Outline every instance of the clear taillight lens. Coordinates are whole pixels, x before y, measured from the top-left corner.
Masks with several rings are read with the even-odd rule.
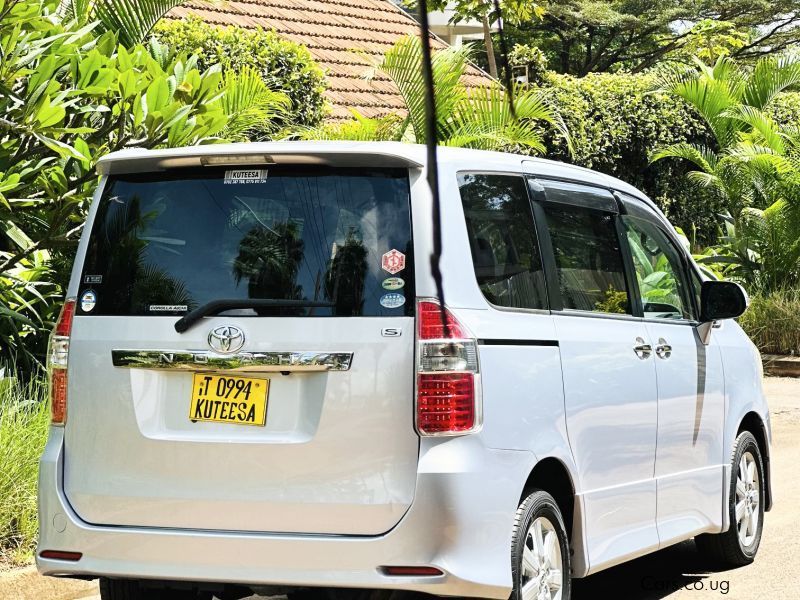
[[[417,306],[417,329],[418,349],[417,360],[416,423],[418,432],[424,436],[434,436],[461,435],[478,431],[482,423],[482,417],[477,342],[463,325],[445,307],[443,323],[442,310],[436,300],[420,299]]]
[[[55,328],[51,337],[48,356],[48,365],[50,384],[51,422],[55,425],[65,425],[67,413],[67,372],[69,349],[69,342],[76,303],[74,299],[66,299]]]

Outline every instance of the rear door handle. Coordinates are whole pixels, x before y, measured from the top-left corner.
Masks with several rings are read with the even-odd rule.
[[[672,351],[672,346],[668,344],[664,338],[659,338],[658,345],[655,350],[658,357],[662,359],[666,359],[670,358]]]
[[[646,343],[642,337],[637,337],[636,339],[637,345],[633,349],[636,354],[641,360],[645,360],[649,358],[652,354],[652,346]]]

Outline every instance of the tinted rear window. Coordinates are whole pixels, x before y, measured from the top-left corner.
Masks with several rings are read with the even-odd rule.
[[[79,312],[100,315],[179,315],[211,301],[225,299],[266,299],[326,302],[332,306],[309,308],[267,308],[234,310],[226,314],[286,316],[395,316],[413,313],[413,270],[408,177],[406,169],[345,169],[281,166],[262,171],[255,169],[205,169],[119,176],[108,181],[99,205],[82,274],[79,298],[89,300]]]

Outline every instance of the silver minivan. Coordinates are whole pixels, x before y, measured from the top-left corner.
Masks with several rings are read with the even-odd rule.
[[[440,147],[442,306],[431,268],[434,229],[424,147],[397,143],[288,142],[119,152],[100,160],[101,179],[80,244],[64,309],[51,340],[50,367],[53,424],[40,469],[38,568],[45,575],[101,579],[102,599],[243,597],[253,593],[302,595],[321,587],[349,597],[390,589],[513,600],[569,599],[572,581],[692,537],[703,552],[728,567],[750,563],[759,548],[765,511],[770,509],[770,424],[758,352],[733,319],[746,310],[747,298],[738,284],[704,279],[676,232],[651,200],[628,184],[586,169],[508,154]]]

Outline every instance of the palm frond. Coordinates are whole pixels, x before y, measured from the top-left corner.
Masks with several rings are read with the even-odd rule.
[[[766,114],[759,109],[752,106],[742,104],[731,108],[725,111],[724,115],[730,118],[749,126],[752,130],[749,134],[750,138],[757,142],[768,147],[776,153],[783,154],[785,150],[784,137],[781,133],[779,125]]]
[[[389,76],[398,88],[407,108],[410,121],[418,143],[425,143],[425,97],[426,91],[422,70],[422,47],[420,39],[413,35],[407,35],[400,39],[386,54],[377,67]],[[461,79],[465,69],[468,53],[467,49],[447,48],[434,52],[432,62],[436,107],[437,126],[441,130],[456,106],[461,100],[465,92]]]
[[[446,125],[447,135],[443,143],[447,145],[469,147],[490,150],[501,150],[516,147],[523,147],[541,154],[545,150],[539,125],[543,122],[553,124],[558,122],[558,114],[552,106],[547,103],[539,90],[528,90],[518,89],[514,98],[516,119],[513,118],[504,89],[495,85],[470,89],[457,105]]]
[[[162,18],[172,9],[186,2],[186,0],[95,0],[91,5],[91,20],[96,20],[100,22],[100,30],[117,32],[119,42],[126,47],[132,47],[145,40],[157,22]],[[76,3],[85,7],[89,3],[84,1]]]
[[[714,152],[705,146],[701,145],[682,142],[660,148],[651,154],[650,161],[652,163],[665,158],[676,158],[690,161],[704,172],[709,173],[713,173],[716,168],[718,160]]]
[[[239,72],[227,71],[220,88],[224,91],[221,101],[223,110],[228,118],[228,123],[223,135],[229,139],[241,141],[247,140],[250,134],[254,132],[262,133],[270,130],[275,120],[286,115],[292,102],[284,93],[271,90],[263,80],[259,71],[250,67],[244,67]]]
[[[787,89],[800,83],[800,54],[792,53],[777,57],[764,57],[757,62],[752,74],[748,79],[743,95],[743,102],[758,109],[764,109],[780,93]]]

